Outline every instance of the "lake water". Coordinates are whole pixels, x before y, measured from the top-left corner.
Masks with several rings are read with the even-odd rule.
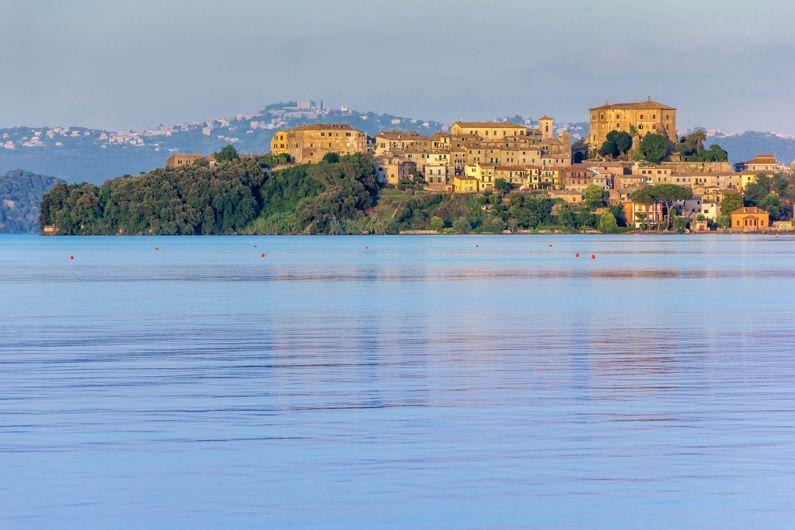
[[[2,235],[0,244],[0,529],[214,528],[475,529],[498,528],[613,529],[795,529],[795,238],[769,236],[576,236],[55,238]]]

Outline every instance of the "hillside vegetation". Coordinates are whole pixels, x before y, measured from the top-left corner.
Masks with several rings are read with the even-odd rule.
[[[60,234],[74,235],[111,234],[328,234],[393,233],[431,230],[444,233],[493,232],[552,229],[617,231],[624,224],[621,208],[607,209],[601,201],[601,191],[587,206],[569,206],[534,193],[487,192],[474,195],[456,195],[426,192],[421,189],[400,190],[380,188],[373,159],[365,154],[330,158],[322,163],[298,165],[275,170],[269,168],[276,161],[268,157],[231,159],[212,167],[205,163],[177,169],[159,169],[146,174],[112,179],[99,186],[91,184],[58,185],[42,199],[41,225],[57,225]]]
[[[373,161],[363,154],[340,158],[339,162],[297,166],[270,172],[272,161],[268,156],[231,160],[212,167],[205,163],[177,169],[160,169],[138,176],[126,176],[109,180],[99,186],[88,183],[57,186],[43,198],[41,206],[41,225],[57,225],[60,234],[76,235],[125,234],[223,234],[246,233],[345,233],[357,230],[377,195],[378,187]]]
[[[59,178],[41,175],[21,170],[13,170],[0,177],[0,232],[37,232],[39,228],[39,205],[44,195],[57,184],[64,183]]]

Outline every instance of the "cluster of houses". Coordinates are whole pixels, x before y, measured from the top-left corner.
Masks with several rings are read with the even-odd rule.
[[[344,124],[313,124],[276,132],[271,141],[270,150],[273,154],[287,153],[295,163],[315,163],[331,152],[339,154],[372,153],[381,178],[386,185],[399,186],[421,177],[425,189],[450,193],[479,193],[492,189],[500,179],[519,191],[540,191],[574,205],[584,202],[585,190],[591,186],[600,186],[608,203],[623,205],[629,226],[640,227],[658,222],[665,214],[663,205],[632,202],[631,193],[646,185],[675,184],[691,188],[694,198],[677,204],[679,212],[690,220],[692,230],[705,230],[719,220],[721,200],[726,193],[741,190],[760,174],[791,173],[794,168],[779,163],[773,155],[761,155],[752,160],[732,166],[729,162],[689,162],[674,158],[658,164],[630,161],[588,159],[588,154],[596,151],[611,131],[628,132],[637,143],[646,134],[655,133],[676,141],[676,109],[649,99],[641,102],[608,104],[590,109],[590,127],[588,137],[574,145],[569,131],[557,131],[552,117],[542,116],[535,127],[505,121],[485,122],[457,122],[451,125],[448,132],[423,135],[414,132],[382,131],[373,138]],[[771,228],[767,212],[754,208],[741,208],[731,219],[731,229],[755,231]],[[189,164],[202,155],[173,155],[168,164],[171,168]]]

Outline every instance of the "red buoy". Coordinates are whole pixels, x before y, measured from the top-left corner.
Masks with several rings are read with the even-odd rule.
[[[478,248],[479,248],[479,244],[475,244],[475,247]]]
[[[365,250],[369,250],[369,246],[365,246],[364,248]]]
[[[264,253],[260,253],[260,257],[263,258],[267,257],[266,256],[266,254]]]
[[[70,255],[69,258],[70,260],[74,260],[76,258],[72,255]]]
[[[551,244],[547,245],[551,248],[553,245]]]
[[[591,259],[596,259],[596,255],[594,254],[592,254],[591,257]]]
[[[580,257],[580,253],[578,251],[575,256],[577,257],[575,258],[579,258]]]
[[[159,251],[160,249],[159,245],[158,247],[157,245],[154,249],[155,251]]]

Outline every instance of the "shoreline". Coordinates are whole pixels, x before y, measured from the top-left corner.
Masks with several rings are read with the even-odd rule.
[[[688,233],[665,231],[623,231],[607,233],[588,231],[567,232],[559,231],[522,231],[497,233],[491,232],[442,233],[433,231],[417,230],[389,234],[383,233],[321,234],[278,233],[249,234],[240,233],[218,234],[73,234],[52,234],[24,232],[2,232],[0,236],[29,236],[61,238],[66,237],[106,237],[110,238],[145,237],[288,237],[304,237],[399,236],[568,236],[572,235],[595,236],[705,236],[713,235],[728,236],[746,235],[759,236],[795,236],[795,231],[720,231],[692,232]]]

